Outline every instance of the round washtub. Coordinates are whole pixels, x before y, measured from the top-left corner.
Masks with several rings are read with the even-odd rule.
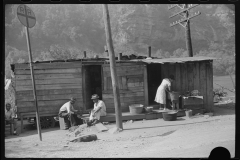
[[[162,112],[163,118],[165,121],[175,121],[177,118],[177,112],[175,111],[170,111],[166,112]]]
[[[138,114],[142,113],[143,109],[143,105],[141,104],[132,104],[134,105],[130,105],[129,108],[131,114]]]

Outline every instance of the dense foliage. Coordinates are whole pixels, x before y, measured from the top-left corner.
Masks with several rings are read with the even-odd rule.
[[[63,5],[58,4],[56,5],[43,4],[39,5],[27,5],[33,10],[36,16],[37,20],[36,26],[30,29],[30,34],[34,61],[51,60],[56,59],[83,58],[83,51],[87,51],[88,58],[97,54],[101,57],[105,57],[104,48],[106,44],[104,26],[102,14],[102,6],[97,4],[86,5],[82,4],[72,5],[73,4]],[[146,5],[142,4],[134,5],[126,5],[120,4],[118,5],[109,5],[111,23],[115,54],[119,53],[128,54],[146,55],[148,46],[152,46],[152,55],[156,57],[166,58],[167,57],[182,57],[187,55],[185,44],[184,29],[182,26],[169,27],[170,23],[179,19],[179,17],[169,19],[168,17],[179,10],[168,10],[166,5],[162,4],[154,5]],[[201,15],[196,17],[191,20],[191,34],[193,46],[194,56],[208,56],[222,58],[214,62],[214,75],[224,75],[228,73],[234,74],[235,70],[235,30],[234,11],[223,5],[201,5],[192,9],[193,12],[200,11]],[[7,5],[5,8],[5,51],[6,65],[5,69],[7,78],[11,77],[9,64],[14,63],[28,62],[27,46],[26,42],[25,31],[22,25],[19,21],[16,15],[16,10],[19,5]]]

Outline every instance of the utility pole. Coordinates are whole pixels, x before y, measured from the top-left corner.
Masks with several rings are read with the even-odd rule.
[[[123,129],[122,120],[121,106],[120,99],[119,88],[117,79],[116,68],[115,55],[113,47],[112,37],[111,32],[110,19],[109,15],[108,6],[107,4],[103,4],[103,14],[105,27],[106,39],[109,56],[110,64],[110,68],[112,83],[113,93],[114,97],[114,101],[116,120],[116,126],[118,131]]]
[[[191,5],[193,4],[176,4],[174,5],[170,5],[172,6],[168,7],[169,10],[173,8],[178,7],[182,10],[181,11],[176,13],[169,17],[170,18],[174,17],[178,15],[182,17],[181,19],[177,21],[170,24],[170,27],[172,27],[178,24],[179,24],[185,28],[186,47],[186,48],[188,52],[189,57],[193,57],[192,43],[191,40],[190,23],[190,19],[195,17],[201,14],[199,11],[194,13],[193,15],[189,15],[189,10],[199,5],[200,4]]]

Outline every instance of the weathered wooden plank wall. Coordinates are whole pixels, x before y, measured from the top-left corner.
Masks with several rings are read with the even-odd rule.
[[[77,100],[75,105],[75,109],[81,110],[83,106],[82,91],[82,71],[81,66],[82,66],[81,62],[56,62],[54,63],[35,63],[33,68],[34,68],[36,91],[38,101],[39,111],[40,113],[46,112],[50,113],[57,114],[61,106],[68,101],[71,97],[75,97]],[[34,100],[32,87],[32,83],[29,65],[27,64],[16,64],[14,72],[16,79],[16,104],[18,108],[18,113],[29,112],[34,112],[35,110]]]
[[[141,64],[127,63],[122,64],[117,64],[116,67],[118,79],[120,96],[121,107],[123,112],[129,111],[129,105],[134,104],[145,104],[144,91],[144,66]],[[111,113],[115,111],[114,104],[114,100],[112,88],[112,84],[109,64],[105,64],[104,66],[103,64],[103,74],[104,84],[103,88],[104,88],[102,96],[107,108],[107,112]]]
[[[207,82],[206,77],[207,77],[206,73],[207,75],[206,70],[206,62],[201,62],[199,63],[200,77],[200,83],[199,81],[200,85],[200,92],[203,97],[204,104],[204,108],[207,108],[207,98],[208,100],[207,93]]]
[[[206,76],[207,83],[206,81],[207,89],[207,103],[206,110],[212,112],[213,112],[213,68],[211,60],[210,62],[209,60],[206,64],[206,74],[207,78]]]
[[[194,91],[194,82],[193,73],[194,63],[190,62],[188,63],[187,64],[188,79],[188,83],[187,81],[188,86],[188,90],[191,92],[193,89]]]
[[[178,91],[182,94],[186,93],[187,91],[198,90],[200,91],[200,96],[201,94],[204,98],[204,104],[205,105],[201,106],[209,111],[212,111],[213,101],[212,97],[213,85],[213,77],[212,62],[210,61],[202,61],[198,62],[176,63],[174,65],[168,64],[162,64],[162,68],[161,73],[163,78],[167,78],[170,74],[174,75],[176,80],[174,81],[172,86],[172,90],[177,91]]]
[[[177,91],[181,93],[182,91],[182,87],[181,82],[182,84],[181,73],[181,64],[177,63],[175,65],[175,83],[174,81],[175,85],[175,91]]]
[[[187,90],[188,92],[188,78],[187,65],[188,64],[185,63],[181,64],[181,78],[182,82],[181,80],[182,94],[184,94]]]
[[[168,74],[167,78],[169,78],[170,75],[173,75],[175,78],[176,80],[176,63],[172,63],[168,64]],[[174,91],[178,91],[176,89],[176,83],[172,83],[171,85],[171,89]]]

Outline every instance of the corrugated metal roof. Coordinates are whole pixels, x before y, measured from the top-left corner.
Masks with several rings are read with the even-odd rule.
[[[183,57],[181,58],[172,58],[156,59],[144,59],[130,60],[133,61],[141,61],[147,63],[162,63],[160,64],[169,63],[182,63],[194,61],[198,61],[213,60],[218,58],[208,57]]]

